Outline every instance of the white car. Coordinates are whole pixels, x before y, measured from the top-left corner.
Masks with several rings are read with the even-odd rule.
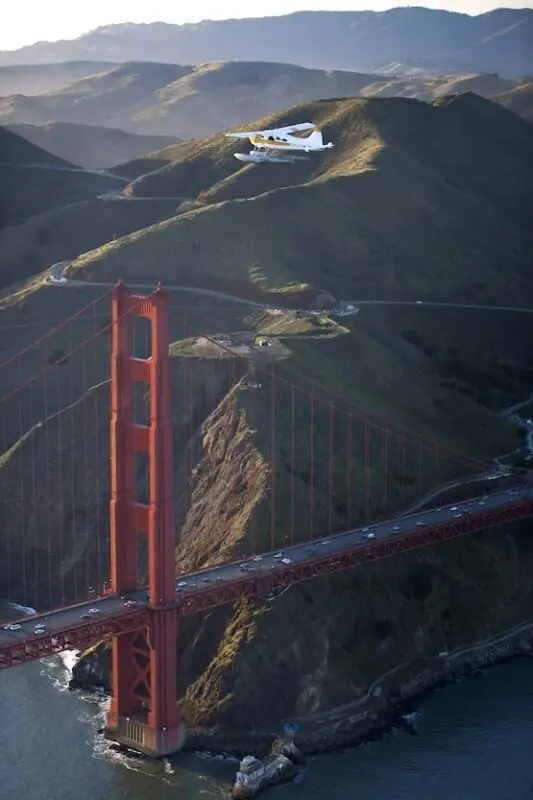
[[[366,532],[368,533],[363,533],[363,538],[367,539],[371,539],[375,538],[375,533],[373,532]]]
[[[16,631],[21,629],[21,624],[15,623],[11,623],[4,626],[3,629],[7,631]]]
[[[101,613],[100,609],[96,608],[93,608],[89,609],[89,614],[93,616],[97,615]]]

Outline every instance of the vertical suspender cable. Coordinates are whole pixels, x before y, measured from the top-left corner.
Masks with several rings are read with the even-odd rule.
[[[87,596],[91,585],[91,550],[90,533],[91,529],[90,522],[90,511],[91,495],[89,487],[90,480],[88,454],[89,422],[89,415],[88,400],[91,393],[92,387],[88,385],[87,375],[86,354],[86,348],[83,346],[81,355],[82,361],[82,376],[81,381],[84,398],[81,410],[82,422],[82,429],[81,433],[82,437],[83,457],[82,479],[84,486],[84,512],[83,516],[84,522],[84,529],[83,534],[87,537],[84,551],[85,567],[85,596]],[[97,436],[97,431],[94,431],[94,436]]]
[[[291,382],[291,468],[290,507],[290,538],[291,544],[294,544],[295,524],[295,391],[294,382]]]
[[[370,510],[370,505],[371,483],[369,457],[370,459],[370,429],[367,421],[365,419],[364,428],[364,469],[365,501],[365,506],[364,511],[365,521],[368,521]]]
[[[52,554],[52,524],[50,512],[50,504],[49,499],[51,495],[52,487],[50,472],[49,426],[49,397],[48,372],[44,372],[44,385],[43,389],[44,397],[44,429],[45,451],[45,494],[46,520],[48,552],[47,551],[48,565],[48,606],[50,609],[53,605]],[[48,363],[48,341],[45,339],[43,356],[45,363]]]
[[[76,478],[75,473],[76,461],[74,453],[76,432],[74,424],[74,415],[75,411],[74,402],[72,377],[73,365],[73,361],[69,358],[68,365],[69,407],[68,411],[69,415],[70,437],[70,463],[71,483],[70,487],[71,497],[71,511],[72,517],[71,521],[72,531],[72,594],[73,602],[76,602],[78,589],[77,580],[77,538],[76,509]],[[73,349],[72,342],[72,323],[68,324],[68,347],[70,353]]]
[[[99,406],[98,397],[99,389],[98,358],[97,347],[93,343],[93,373],[94,399],[94,421],[95,433],[94,438],[95,442],[94,455],[94,465],[95,483],[94,487],[96,506],[96,573],[97,591],[100,595],[102,591],[101,539],[100,491],[100,445]],[[96,336],[97,324],[95,307],[93,305],[93,336]]]
[[[25,448],[23,443],[24,431],[22,400],[22,392],[18,392],[19,429],[18,436],[19,444],[20,486],[20,533],[22,545],[22,557],[21,561],[22,575],[22,589],[23,597],[22,602],[27,604],[27,560],[26,517],[25,510],[26,502],[24,484],[24,477],[25,473],[24,464],[24,454]],[[17,358],[17,376],[19,387],[21,384],[21,359]]]
[[[54,367],[56,382],[56,403],[55,416],[57,432],[56,452],[57,456],[57,488],[59,497],[59,501],[57,505],[59,518],[58,522],[59,532],[59,562],[61,595],[61,605],[65,604],[65,589],[64,568],[65,558],[63,520],[64,518],[64,500],[62,458],[62,449],[63,445],[61,432],[63,412],[61,402],[60,371],[59,361]]]
[[[352,528],[352,416],[348,412],[347,417],[347,436],[346,440],[347,444],[346,459],[346,480],[347,502],[348,530]]]
[[[314,411],[315,413],[314,405],[315,401],[314,394],[314,384],[311,384],[311,395],[310,418],[310,467],[309,471],[310,489],[310,530],[309,539],[314,539]]]
[[[421,439],[419,439],[418,444],[418,478],[419,496],[421,499],[423,492],[422,480],[423,476],[423,445]]]
[[[328,457],[328,532],[330,536],[332,534],[333,516],[333,443],[334,421],[334,414],[332,405],[330,403],[329,408],[329,434]]]
[[[33,605],[35,609],[40,609],[39,590],[39,562],[38,553],[37,530],[39,515],[37,505],[36,472],[36,441],[37,430],[35,426],[33,383],[29,387],[30,398],[29,421],[29,426],[31,433],[31,471],[32,493],[32,506],[31,521],[33,537],[33,584],[34,592]]]
[[[274,370],[272,366],[270,370],[271,380],[271,473],[271,503],[270,526],[270,543],[271,549],[275,549],[276,529],[276,380]]]
[[[383,508],[386,508],[388,501],[388,426],[386,425],[382,431],[382,475],[383,479],[382,488],[382,502]]]
[[[10,533],[12,526],[12,514],[8,516],[8,507],[10,510],[13,506],[9,493],[7,478],[1,482],[3,495],[1,507],[4,512],[4,523],[2,528],[5,544],[5,560],[6,566],[8,599],[11,599],[11,560]],[[3,421],[3,441],[1,453],[4,454],[9,450],[7,434],[7,402],[3,399],[0,406],[0,415]]]
[[[405,439],[402,435],[400,438],[400,444],[401,456],[400,454],[401,462],[401,477],[400,484],[402,490],[405,484],[405,476],[406,464],[405,443]]]

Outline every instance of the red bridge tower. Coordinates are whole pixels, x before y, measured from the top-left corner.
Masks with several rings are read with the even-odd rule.
[[[175,584],[175,530],[174,526],[172,428],[170,388],[169,331],[169,296],[160,289],[148,297],[134,295],[120,282],[114,291],[113,310],[111,376],[111,490],[110,512],[111,576],[112,591],[119,594],[131,592],[138,588],[139,535],[147,535],[149,563],[149,621],[146,629],[113,637],[112,646],[112,699],[105,730],[107,737],[151,756],[160,757],[179,750],[183,744],[185,731],[177,703],[177,618]],[[149,321],[151,332],[151,356],[144,360],[131,355],[131,330],[133,317],[144,317]],[[147,453],[148,461],[149,505],[142,504],[137,499],[135,481],[135,452]],[[134,419],[134,383],[146,384],[150,397],[150,425],[138,425]]]

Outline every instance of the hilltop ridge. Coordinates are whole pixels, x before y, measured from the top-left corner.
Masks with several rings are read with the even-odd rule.
[[[47,165],[61,167],[72,167],[76,165],[52,154],[40,147],[30,142],[21,136],[5,128],[0,127],[0,161],[1,165],[34,164]]]
[[[529,124],[499,106],[469,93],[434,106],[403,98],[326,100],[299,106],[248,124],[251,129],[287,124],[296,119],[311,119],[323,128],[325,136],[337,143],[334,150],[294,165],[238,165],[232,153],[246,146],[220,136],[180,145],[157,155],[168,164],[132,182],[125,192],[141,197],[181,194],[187,186],[205,205],[80,257],[72,266],[91,275],[117,276],[120,270],[139,276],[155,254],[162,280],[229,285],[245,292],[307,284],[338,297],[401,296],[406,292],[422,296],[449,296],[453,291],[480,283],[487,289],[468,290],[479,297],[495,294],[515,299],[532,284],[528,269],[532,241],[528,213],[531,185],[526,167],[533,157],[533,142]],[[501,259],[507,260],[506,275],[502,274]]]
[[[95,72],[50,92],[31,97],[11,93],[5,77],[6,96],[0,98],[0,124],[45,126],[49,122],[98,126],[147,135],[165,135],[184,140],[209,136],[218,131],[275,113],[281,109],[317,99],[356,96],[402,96],[431,101],[442,95],[456,92],[473,91],[486,97],[512,91],[528,79],[472,73],[407,77],[348,71],[304,68],[293,64],[253,61],[203,62],[194,66],[145,62],[131,62],[113,65],[100,71],[95,63]]]
[[[173,381],[174,465],[178,570],[199,566],[272,546],[272,528],[285,538],[292,507],[301,530],[308,532],[311,507],[313,532],[319,535],[403,513],[423,482],[431,488],[464,474],[463,467],[446,459],[446,449],[487,460],[515,451],[522,441],[516,427],[498,412],[528,395],[533,375],[531,315],[463,307],[467,303],[533,306],[532,242],[531,125],[507,110],[470,93],[429,104],[396,98],[325,100],[302,104],[249,123],[253,128],[311,118],[337,146],[296,165],[243,165],[232,156],[249,145],[217,136],[156,151],[143,165],[152,173],[131,181],[127,193],[148,200],[78,204],[34,217],[20,226],[22,236],[44,242],[50,257],[60,261],[58,246],[85,247],[117,219],[124,227],[154,204],[169,202],[168,217],[100,246],[77,257],[65,272],[86,286],[47,284],[44,273],[8,294],[1,305],[3,361],[26,348],[0,375],[4,392],[36,375],[45,363],[54,371],[54,392],[31,390],[33,400],[24,410],[32,425],[30,435],[20,439],[21,399],[7,405],[2,483],[11,513],[1,533],[13,555],[9,586],[25,586],[26,559],[42,558],[28,536],[25,551],[19,531],[33,529],[49,544],[46,574],[75,583],[80,554],[87,553],[87,582],[100,580],[87,532],[109,502],[109,336],[103,336],[88,372],[83,354],[76,368],[72,347],[106,328],[109,297],[96,313],[54,330],[45,350],[34,347],[36,326],[71,318],[104,290],[90,281],[164,282],[174,297],[170,326]],[[245,600],[198,618],[184,619],[179,638],[179,691],[187,723],[236,733],[279,728],[280,720],[324,716],[321,743],[347,743],[353,719],[340,723],[339,707],[372,693],[372,715],[416,680],[444,649],[460,648],[519,623],[531,613],[530,531],[516,527],[460,540],[301,587],[273,598]],[[244,332],[276,338],[280,348],[263,348],[259,359],[208,358],[197,335]],[[94,402],[94,468],[80,458],[87,431],[82,419],[84,405],[68,401],[87,389],[87,374],[93,390],[81,396]],[[330,314],[323,300],[410,299],[411,305],[362,305],[357,315]],[[177,284],[223,290],[270,304],[262,308],[176,289]],[[396,425],[438,445],[424,456],[417,446],[407,458],[403,437],[392,434]],[[395,670],[404,663],[403,679],[377,696],[374,680]],[[322,404],[323,385],[349,410],[347,428],[337,424],[330,395]],[[368,412],[388,420],[367,448]],[[317,387],[304,402],[292,402],[299,379]],[[73,480],[49,481],[50,458]],[[21,478],[20,459],[25,451],[37,468]],[[13,225],[0,235],[0,253],[15,234]],[[178,210],[172,196],[196,194]],[[417,300],[456,303],[456,307],[431,307]],[[75,501],[78,486],[87,487],[81,506]],[[122,166],[137,176],[143,163]],[[292,373],[295,382],[274,380],[279,375]],[[72,508],[82,509],[73,528]],[[62,584],[52,581],[59,603]],[[148,477],[141,464],[138,482]],[[0,562],[0,582],[8,582]],[[60,238],[65,227],[73,239]]]
[[[95,197],[101,193],[122,187],[123,183],[117,178],[82,171],[71,163],[55,156],[14,133],[0,127],[0,150],[1,154],[0,171],[0,229],[13,225],[36,214],[73,203]]]
[[[105,61],[155,61],[174,62],[178,53],[180,63],[200,63],[210,61],[244,60],[279,61],[326,69],[344,69],[369,72],[394,62],[429,60],[442,63],[442,72],[497,72],[504,75],[533,73],[533,64],[530,43],[532,39],[533,11],[529,9],[498,9],[478,16],[418,7],[402,7],[379,12],[365,11],[302,11],[276,17],[234,19],[177,25],[163,23],[106,25],[70,41],[42,42],[4,53],[3,60],[6,65],[44,63],[85,59]]]
[[[73,123],[48,122],[37,126],[24,124],[7,126],[7,129],[52,154],[88,169],[108,169],[124,162],[144,156],[153,151],[179,142],[178,137],[149,135],[141,135],[130,133],[114,128],[110,128],[93,125],[81,125]]]

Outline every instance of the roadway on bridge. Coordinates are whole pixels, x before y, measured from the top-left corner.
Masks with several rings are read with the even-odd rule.
[[[196,594],[219,585],[230,584],[268,574],[270,570],[290,569],[291,565],[314,561],[320,556],[333,556],[386,539],[390,539],[442,524],[478,516],[484,513],[501,509],[513,503],[533,500],[533,485],[498,492],[466,501],[421,511],[311,542],[307,542],[287,547],[279,551],[272,551],[259,556],[252,556],[241,561],[217,565],[191,574],[180,576],[176,579],[176,592],[178,598]],[[19,620],[20,628],[14,631],[0,629],[0,648],[14,639],[19,642],[36,637],[35,627],[38,622],[45,624],[45,632],[41,636],[49,636],[76,627],[90,626],[92,622],[127,614],[132,609],[125,606],[125,601],[114,594],[70,607]],[[148,592],[146,587],[128,594],[128,598],[145,607],[148,602]],[[97,609],[99,613],[86,620],[81,619],[82,614],[88,614],[90,609]]]

